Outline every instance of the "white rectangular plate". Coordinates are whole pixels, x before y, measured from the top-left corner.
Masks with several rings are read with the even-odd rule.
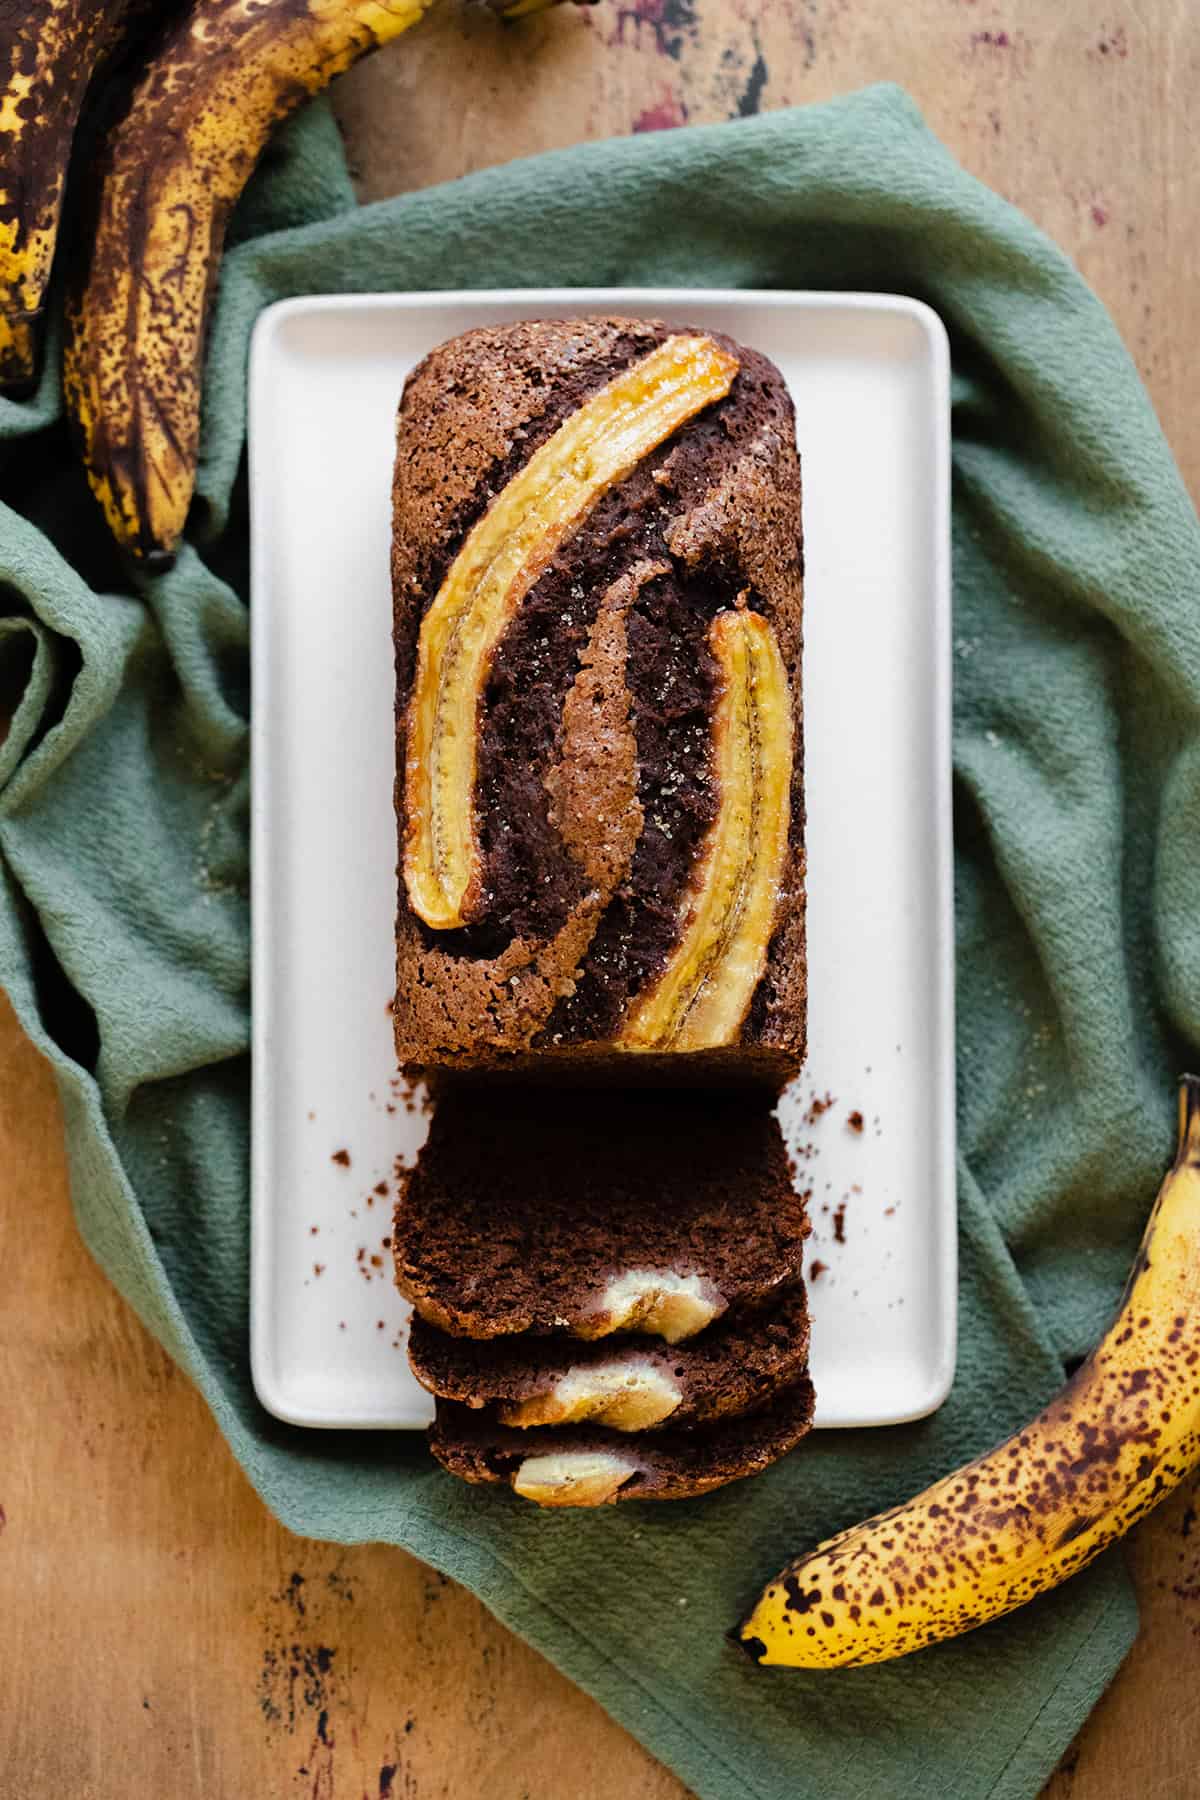
[[[809,899],[810,1056],[807,1071],[783,1104],[800,1185],[813,1187],[812,1367],[820,1426],[875,1426],[925,1414],[942,1402],[953,1376],[956,1329],[952,870],[950,792],[949,392],[947,339],[939,320],[919,302],[887,296],[734,291],[535,290],[296,299],[264,311],[251,350],[250,467],[253,519],[253,1055],[252,1364],[259,1399],[276,1416],[307,1426],[421,1427],[432,1411],[403,1354],[408,1309],[391,1284],[387,1238],[394,1161],[413,1157],[427,1127],[395,1084],[390,1022],[395,884],[389,552],[394,413],[407,373],[437,343],[479,324],[586,313],[639,314],[726,332],[774,359],[794,396],[805,486],[806,592],[805,722]]]

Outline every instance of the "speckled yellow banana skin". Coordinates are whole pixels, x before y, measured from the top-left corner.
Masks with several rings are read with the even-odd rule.
[[[190,0],[135,88],[128,111],[108,136],[96,178],[91,250],[86,269],[68,295],[63,391],[79,435],[89,482],[120,545],[152,566],[168,565],[181,537],[194,490],[199,438],[200,390],[205,333],[228,219],[276,123],[359,59],[417,23],[434,0]]]
[[[79,429],[89,481],[120,544],[140,558],[167,561],[178,544],[193,493],[199,433],[201,367],[205,332],[227,221],[274,125],[351,64],[416,23],[432,0],[191,0],[134,89],[128,111],[108,136],[99,168],[90,261],[68,298],[64,382],[67,405]]]
[[[117,39],[126,7],[123,0],[29,0],[24,4],[0,5],[0,391],[27,388],[36,375],[41,318],[55,251],[72,140],[91,76]]]
[[[762,1664],[812,1668],[852,1667],[896,1658],[1007,1613],[1079,1571],[1130,1528],[1200,1462],[1200,1080],[1187,1075],[1181,1085],[1177,1160],[1161,1186],[1118,1317],[1095,1351],[1042,1415],[1004,1444],[940,1482],[907,1504],[842,1533],[783,1568],[736,1631],[746,1650]]]

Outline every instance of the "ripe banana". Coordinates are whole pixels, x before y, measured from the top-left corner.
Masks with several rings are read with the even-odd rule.
[[[112,129],[101,153],[92,243],[84,277],[68,296],[64,381],[66,402],[80,432],[89,481],[119,542],[139,557],[160,563],[169,560],[182,531],[193,490],[198,445],[201,363],[207,321],[227,220],[276,122],[361,56],[415,24],[432,0],[191,0],[134,89],[126,114]]]
[[[29,0],[25,6],[0,6],[0,392],[25,388],[36,374],[39,325],[54,255],[72,139],[86,92],[97,66],[118,41],[128,0]]]
[[[1123,1534],[1200,1462],[1200,1078],[1185,1076],[1181,1084],[1177,1157],[1159,1192],[1117,1319],[1094,1352],[1040,1416],[1013,1438],[901,1506],[842,1533],[789,1564],[768,1587],[734,1635],[759,1663],[811,1668],[851,1667],[898,1657],[1002,1615],[1074,1574]]]

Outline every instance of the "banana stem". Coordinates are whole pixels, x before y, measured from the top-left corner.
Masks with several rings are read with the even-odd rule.
[[[1179,1100],[1178,1144],[1175,1162],[1176,1167],[1189,1166],[1200,1169],[1200,1076],[1185,1074],[1180,1077]]]

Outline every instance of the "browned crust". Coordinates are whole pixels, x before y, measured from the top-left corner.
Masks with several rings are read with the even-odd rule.
[[[626,615],[642,583],[662,571],[662,565],[648,562],[618,581],[604,595],[563,710],[561,755],[546,777],[551,819],[568,849],[575,855],[591,887],[608,896],[627,873],[643,820],[636,782],[636,739],[630,721],[630,698],[626,681]]]
[[[401,888],[397,924],[396,1049],[406,1066],[474,1068],[601,1079],[679,1079],[720,1081],[745,1077],[779,1087],[804,1060],[806,1010],[801,685],[800,471],[793,435],[768,421],[746,453],[716,478],[700,503],[674,516],[667,535],[674,566],[683,575],[720,567],[739,570],[777,632],[793,695],[796,723],[792,846],[767,965],[739,1045],[681,1055],[638,1056],[636,1069],[602,1039],[572,1043],[538,1042],[557,1006],[571,995],[601,914],[629,859],[628,831],[612,832],[610,807],[595,809],[610,825],[603,842],[594,821],[590,848],[571,827],[582,815],[568,772],[580,769],[578,734],[548,783],[564,834],[591,877],[562,926],[550,939],[514,939],[495,955],[465,956],[415,919]],[[580,401],[674,329],[660,322],[611,318],[527,323],[472,331],[430,353],[406,385],[398,419],[392,558],[397,674],[397,768],[404,767],[406,706],[420,616],[455,550],[491,495]],[[760,385],[779,391],[779,373],[758,353],[739,351],[743,366],[729,403]],[[665,495],[672,490],[672,465],[688,427],[654,461]],[[398,784],[395,803],[403,826],[404,795]],[[601,611],[618,603],[610,593]],[[620,778],[611,760],[605,774]]]

